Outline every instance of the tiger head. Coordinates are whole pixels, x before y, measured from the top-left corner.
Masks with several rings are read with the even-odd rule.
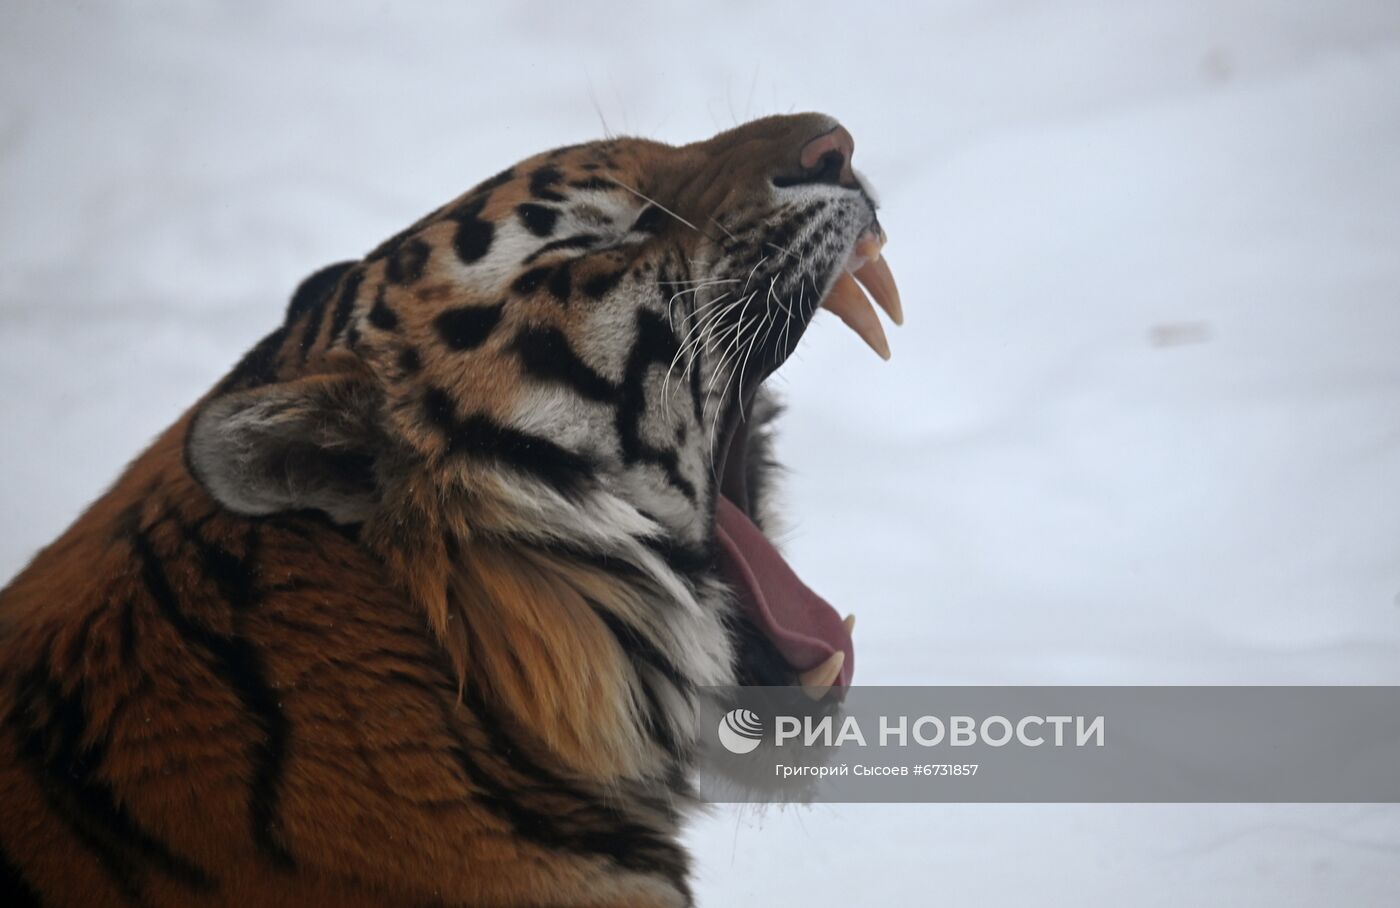
[[[880,324],[858,281],[898,323],[899,297],[879,251],[884,237],[870,192],[852,168],[852,136],[828,116],[806,114],[763,119],[679,148],[641,139],[612,139],[541,153],[495,176],[386,241],[362,260],[334,265],[308,278],[293,297],[283,325],[254,349],[196,410],[186,441],[186,464],[214,499],[241,515],[318,510],[404,565],[432,551],[449,563],[466,546],[485,543],[539,550],[630,573],[679,607],[654,625],[674,624],[711,639],[675,644],[707,651],[703,660],[668,651],[696,684],[742,680],[848,682],[853,665],[848,624],[797,580],[764,535],[768,453],[764,423],[773,409],[761,385],[792,353],[819,306],[833,311],[884,357],[889,353]],[[727,606],[736,588],[743,610]]]

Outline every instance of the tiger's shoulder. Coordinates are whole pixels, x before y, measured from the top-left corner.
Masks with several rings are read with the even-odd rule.
[[[558,764],[532,735],[463,686],[447,654],[426,628],[422,611],[348,530],[312,513],[251,520],[220,509],[182,467],[183,419],[132,465],[114,487],[0,593],[0,797],[8,820],[0,830],[0,902],[5,904],[184,905],[432,903],[451,892],[463,903],[586,891],[613,892],[622,905],[638,893],[669,902],[668,887],[654,882],[657,868],[682,875],[685,858],[667,839],[675,818],[657,805],[642,823],[615,807],[586,777]]]

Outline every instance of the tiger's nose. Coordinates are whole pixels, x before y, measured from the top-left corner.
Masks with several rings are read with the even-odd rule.
[[[845,127],[838,125],[828,131],[808,141],[800,150],[798,161],[801,171],[799,175],[773,181],[780,186],[822,183],[854,187],[858,185],[851,164],[854,147],[853,137]]]
[[[802,150],[800,156],[800,165],[807,170],[815,170],[831,155],[839,156],[841,169],[849,171],[854,145],[853,137],[844,126],[838,125],[830,131],[810,141]]]

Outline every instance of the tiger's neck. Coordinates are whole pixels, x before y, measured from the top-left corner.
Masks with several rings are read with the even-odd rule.
[[[494,702],[499,712],[512,717],[560,760],[585,775],[599,779],[639,779],[670,775],[692,751],[695,686],[653,640],[657,628],[649,626],[646,610],[657,608],[620,580],[546,554],[484,545],[463,550],[449,579],[449,603],[462,622],[467,649],[464,681]]]
[[[688,766],[695,748],[696,700],[705,686],[732,683],[733,650],[727,626],[728,601],[717,581],[672,571],[640,543],[604,558],[491,531],[505,521],[478,497],[470,510],[447,510],[437,496],[414,494],[428,484],[407,483],[389,493],[382,513],[361,528],[361,543],[380,557],[389,574],[423,612],[454,668],[463,698],[480,697],[483,705],[515,726],[517,732],[584,777],[606,782],[664,780],[671,787]]]
[[[644,571],[615,559],[588,559],[577,554],[474,535],[461,518],[454,519],[420,501],[395,501],[382,519],[358,528],[336,528],[328,521],[305,524],[335,543],[314,547],[327,560],[347,551],[348,535],[374,559],[356,560],[355,572],[378,561],[388,584],[398,588],[425,616],[454,671],[461,699],[487,709],[511,725],[513,740],[531,743],[581,776],[601,782],[638,781],[676,786],[690,763],[695,744],[696,700],[704,686],[732,683],[733,648],[726,626],[727,600],[717,583],[670,575],[668,590]],[[220,523],[238,524],[246,520],[220,509],[186,470],[180,452],[186,420],[181,420],[136,463],[122,481],[162,493],[144,496],[148,510],[174,502],[191,515],[213,514]],[[326,564],[331,573],[352,568]]]

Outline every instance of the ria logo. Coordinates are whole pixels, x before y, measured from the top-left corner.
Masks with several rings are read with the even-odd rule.
[[[756,749],[761,742],[763,733],[763,723],[759,716],[748,709],[737,708],[730,711],[722,718],[718,728],[718,738],[726,749],[735,754],[747,754]]]

